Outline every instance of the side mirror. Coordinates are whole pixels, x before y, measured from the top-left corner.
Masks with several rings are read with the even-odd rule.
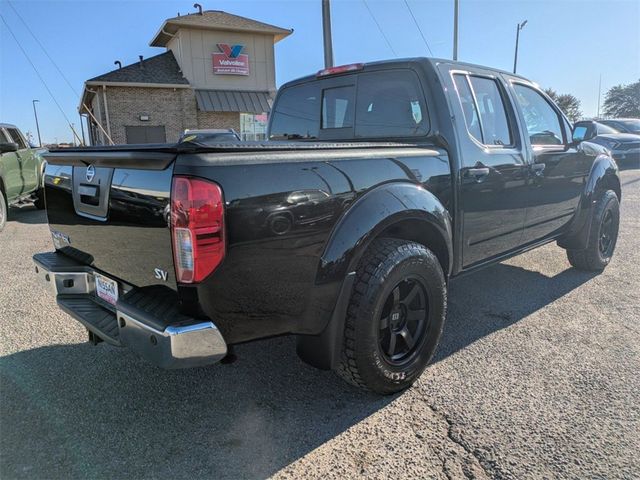
[[[596,136],[594,128],[590,129],[586,126],[582,125],[579,125],[574,127],[572,134],[572,143],[576,144],[585,141],[590,140]]]
[[[0,153],[15,152],[17,151],[19,147],[17,143],[9,142],[2,142],[4,143],[0,143]]]

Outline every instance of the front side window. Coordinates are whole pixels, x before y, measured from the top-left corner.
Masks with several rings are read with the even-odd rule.
[[[331,88],[323,90],[322,111],[322,129],[339,128],[353,127],[354,96],[354,86],[345,86],[341,87]]]
[[[318,83],[313,83],[294,86],[285,89],[279,97],[272,114],[273,120],[270,129],[270,138],[275,140],[282,139],[314,139],[318,137],[319,131],[320,99],[321,92]]]
[[[20,134],[17,129],[9,128],[8,127],[7,132],[10,137],[12,142],[18,144],[18,149],[23,149],[27,148],[27,147],[24,140]]]
[[[480,115],[483,138],[484,145],[511,145],[512,141],[505,107],[496,80],[488,78],[473,76],[469,77]]]
[[[417,75],[411,70],[397,70],[359,74],[358,82],[356,108],[355,137],[362,138],[389,137],[407,137],[425,135],[429,128],[423,94],[420,87]]]
[[[514,86],[517,102],[522,112],[531,144],[540,146],[549,145],[561,145],[564,143],[562,129],[559,116],[546,99],[539,92],[532,88],[524,85],[516,84]]]

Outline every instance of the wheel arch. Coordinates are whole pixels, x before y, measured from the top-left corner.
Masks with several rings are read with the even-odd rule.
[[[432,193],[419,185],[402,182],[395,182],[380,186],[364,195],[347,210],[334,228],[324,248],[316,278],[317,284],[343,279],[349,272],[353,272],[372,241],[382,236],[387,236],[418,242],[433,250],[440,262],[446,277],[451,273],[453,250],[451,215],[439,199]]]
[[[591,169],[582,194],[578,208],[568,232],[559,239],[557,243],[561,247],[567,249],[585,249],[591,229],[591,221],[595,203],[599,195],[608,190],[613,190],[621,203],[622,197],[621,183],[619,177],[618,167],[614,160],[607,154],[600,154],[595,159]]]

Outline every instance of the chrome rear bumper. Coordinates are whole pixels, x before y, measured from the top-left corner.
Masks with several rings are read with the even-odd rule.
[[[227,354],[227,344],[214,322],[198,320],[181,314],[177,309],[177,299],[171,300],[174,293],[164,287],[139,289],[118,281],[120,296],[115,306],[106,304],[95,295],[95,272],[91,267],[80,264],[58,252],[34,254],[35,271],[38,277],[55,296],[59,306],[82,324],[92,333],[110,344],[127,347],[148,361],[163,368],[184,368],[206,365],[218,362]]]

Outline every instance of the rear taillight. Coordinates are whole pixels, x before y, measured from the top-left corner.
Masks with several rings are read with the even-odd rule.
[[[177,176],[173,178],[171,197],[171,220],[175,269],[178,282],[183,283],[192,283],[202,281],[218,267],[225,255],[224,208],[221,188],[216,184],[205,180],[187,177]]]

